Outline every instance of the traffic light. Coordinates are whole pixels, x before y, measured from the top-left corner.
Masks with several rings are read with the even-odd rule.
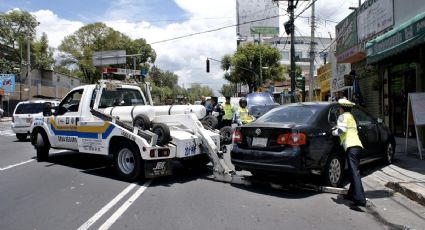
[[[293,29],[293,23],[292,21],[288,21],[284,23],[284,25],[285,31],[287,35],[291,34],[291,33]]]
[[[210,71],[210,62],[208,58],[206,61],[206,72],[209,73]]]

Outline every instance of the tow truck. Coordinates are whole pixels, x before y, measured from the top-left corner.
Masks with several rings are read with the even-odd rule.
[[[180,160],[184,163],[199,164],[207,164],[210,160],[214,166],[214,172],[218,175],[227,175],[227,179],[233,174],[222,158],[222,153],[220,146],[220,135],[218,131],[205,128],[198,119],[206,114],[204,106],[154,106],[150,92],[150,87],[148,83],[132,81],[100,80],[97,84],[80,86],[73,89],[66,95],[56,108],[52,108],[48,103],[43,110],[43,116],[34,120],[31,126],[31,142],[35,148],[38,161],[44,161],[48,159],[50,149],[60,149],[76,151],[81,153],[105,155],[113,159],[115,168],[119,176],[126,180],[132,181],[142,176],[149,178],[172,175],[172,160]]]

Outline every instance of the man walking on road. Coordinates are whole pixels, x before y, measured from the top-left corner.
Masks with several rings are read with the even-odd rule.
[[[344,197],[345,198],[353,201],[355,205],[360,206],[366,206],[366,202],[365,193],[362,185],[360,173],[358,168],[359,164],[359,158],[363,148],[363,146],[359,138],[358,134],[356,121],[351,113],[351,109],[355,104],[346,99],[339,99],[338,102],[340,105],[340,111],[341,115],[338,116],[337,126],[333,128],[332,134],[335,136],[339,136],[341,144],[345,150],[348,164],[348,168],[350,173],[350,186],[348,192]]]

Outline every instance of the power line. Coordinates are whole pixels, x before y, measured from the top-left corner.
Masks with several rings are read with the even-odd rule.
[[[280,15],[270,16],[265,18],[254,20],[249,21],[221,27],[209,30],[198,32],[193,33],[175,37],[174,38],[166,39],[150,43],[149,43],[150,45],[155,44],[166,42],[179,39],[193,36],[207,33],[214,32],[225,29],[238,26],[240,25],[249,24],[255,22],[263,21],[266,20],[283,16],[286,14],[278,14]]]

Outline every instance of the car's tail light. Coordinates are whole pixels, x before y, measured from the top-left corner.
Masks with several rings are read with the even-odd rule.
[[[305,145],[306,143],[306,135],[303,133],[288,133],[286,134],[280,134],[276,140],[277,144],[282,145],[290,145],[294,146]]]
[[[155,158],[156,156],[156,150],[155,149],[151,149],[150,152],[150,156],[151,158]]]
[[[171,154],[170,153],[169,149],[159,149],[158,152],[158,157],[167,157]]]
[[[233,133],[233,142],[236,143],[242,143],[242,134],[240,130],[235,130]]]

